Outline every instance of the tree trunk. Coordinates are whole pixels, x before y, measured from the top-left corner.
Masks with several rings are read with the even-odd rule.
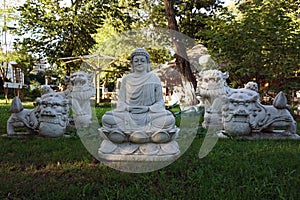
[[[174,33],[175,31],[179,33],[179,29],[175,18],[175,11],[173,6],[174,4],[174,0],[164,0],[166,14],[168,22],[168,28],[174,31],[171,31],[171,36],[173,40],[173,43],[175,52],[176,64],[181,74],[184,90],[185,91],[186,105],[193,105],[197,104],[197,100],[195,94],[196,81],[194,76],[193,76],[188,58],[185,47],[182,41],[178,40],[176,39],[178,39]]]
[[[7,62],[3,62],[1,63],[2,67],[0,67],[0,72],[2,83],[0,87],[1,87],[2,90],[3,88],[4,95],[6,99],[6,104],[7,102],[8,89],[4,87],[4,83],[9,80],[7,79],[8,69],[8,62],[6,61]]]

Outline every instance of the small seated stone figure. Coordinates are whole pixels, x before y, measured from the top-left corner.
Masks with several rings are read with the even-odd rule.
[[[178,144],[174,140],[179,130],[175,125],[175,119],[172,113],[164,108],[165,106],[162,93],[162,88],[160,80],[156,75],[150,72],[150,56],[147,51],[141,48],[137,48],[131,55],[132,72],[122,78],[118,98],[117,107],[116,109],[105,113],[102,119],[102,123],[103,127],[100,129],[100,133],[105,140],[102,144],[99,150],[102,153],[138,154],[154,155],[165,154],[175,154],[179,152]],[[146,146],[142,144],[148,144]],[[130,151],[128,149],[130,145]]]

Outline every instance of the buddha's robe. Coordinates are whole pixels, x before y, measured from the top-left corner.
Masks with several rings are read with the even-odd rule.
[[[119,90],[117,107],[115,110],[108,112],[103,116],[102,121],[103,126],[107,129],[118,129],[123,132],[142,131],[156,132],[155,131],[172,129],[175,125],[175,119],[171,112],[165,109],[160,80],[155,74],[149,72],[142,76],[137,76],[137,74],[129,74],[122,78],[120,90]]]

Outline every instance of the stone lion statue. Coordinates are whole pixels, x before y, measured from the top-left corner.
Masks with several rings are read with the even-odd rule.
[[[92,117],[92,113],[90,103],[90,98],[95,95],[95,90],[92,82],[93,76],[93,74],[88,74],[82,71],[78,71],[80,72],[75,72],[70,75],[70,76],[66,78],[68,85],[68,93],[67,95],[70,100],[71,104],[71,107],[73,111],[73,115],[76,129],[77,128],[82,127],[87,127],[90,125]]]
[[[26,127],[27,127],[30,132],[33,133],[38,133],[39,122],[38,117],[38,113],[37,109],[25,109],[23,106],[21,101],[17,95],[12,101],[10,109],[11,115],[8,120],[7,123],[7,132],[8,136],[17,135],[15,128]]]
[[[69,110],[69,100],[61,93],[54,92],[50,90],[35,100],[37,101],[34,104],[36,108],[30,109],[24,109],[21,101],[18,97],[14,97],[10,109],[11,115],[7,122],[7,133],[9,136],[18,135],[15,129],[21,127],[25,127],[33,134],[38,134],[43,136],[52,137],[59,137],[64,135],[67,126],[69,122],[68,118]]]
[[[203,126],[206,128],[210,126],[215,126],[216,123],[221,123],[224,132],[233,135],[250,135],[254,133],[271,133],[287,135],[293,135],[292,138],[300,139],[300,137],[296,133],[296,125],[295,121],[290,113],[285,95],[281,92],[276,96],[273,105],[263,105],[260,103],[257,83],[251,81],[246,84],[244,88],[237,89],[229,88],[226,82],[229,73],[223,73],[218,70],[207,70],[199,73],[198,75],[197,92],[202,105],[205,109],[205,112]]]
[[[222,119],[223,119],[224,130],[228,133],[234,135],[248,135],[253,132],[272,133],[282,133],[288,135],[296,134],[296,123],[288,109],[287,100],[283,92],[280,92],[275,98],[273,105],[262,105],[259,100],[259,94],[253,90],[245,88],[235,89],[227,96],[225,98],[223,105]],[[280,130],[274,131],[279,128]]]
[[[223,95],[227,95],[230,90],[230,89],[227,85],[226,80],[229,76],[227,72],[225,73],[220,72],[222,71],[216,70],[206,70],[200,72],[197,77],[197,88],[196,92],[198,100],[200,100],[200,105],[205,107],[203,108],[208,109],[212,106],[212,105],[215,99],[222,96]]]
[[[54,92],[49,92],[45,94],[41,96],[42,97],[37,100],[37,105],[38,105],[36,109],[39,114],[39,134],[43,136],[54,137],[63,136],[66,130],[67,126],[69,122],[68,116],[69,114],[69,100],[62,95],[62,93]]]

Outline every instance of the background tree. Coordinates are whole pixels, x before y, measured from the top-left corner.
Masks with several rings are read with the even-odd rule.
[[[164,0],[164,5],[156,3],[152,6],[153,12],[160,17],[159,12],[162,5],[165,9],[165,17],[161,17],[161,19],[165,19],[168,23],[168,28],[174,31],[180,32],[189,36],[189,37],[196,38],[196,33],[201,29],[203,29],[204,25],[205,19],[212,15],[209,13],[211,12],[222,4],[222,1],[216,0],[197,1],[191,0],[176,1],[174,0]],[[176,64],[182,76],[182,80],[184,89],[186,93],[187,104],[190,105],[196,104],[197,101],[194,94],[194,89],[196,86],[196,81],[191,69],[190,63],[188,60],[185,44],[180,39],[176,38],[173,42],[175,52]],[[157,24],[153,15],[150,15],[149,20],[151,22],[155,22],[152,24]],[[205,10],[206,12],[202,11]]]
[[[17,4],[18,5],[19,1],[17,0],[8,1],[6,0],[2,0],[0,6],[0,20],[1,18],[0,28],[2,37],[0,49],[0,72],[1,78],[0,87],[2,91],[3,89],[3,83],[8,80],[8,67],[9,67],[8,63],[17,59],[17,54],[12,50],[12,46],[9,41],[10,36],[11,38],[11,33],[15,27],[14,28],[15,24],[13,23],[17,16],[15,12],[15,8]]]
[[[131,29],[136,20],[134,13],[137,13],[141,3],[140,1],[130,0],[113,0],[108,3],[106,8],[104,9],[108,10],[102,14],[103,22],[101,26],[97,29],[97,33],[93,34],[93,38],[95,39],[96,43],[91,50],[92,54],[112,56],[117,59],[105,59],[101,58],[99,59],[95,57],[88,59],[87,62],[93,65],[101,68],[101,73],[99,74],[100,84],[103,88],[108,88],[109,91],[113,91],[117,82],[118,78],[121,78],[127,70],[128,72],[130,67],[129,62],[126,61],[128,57],[128,53],[129,49],[120,47],[118,44],[120,42],[118,35],[123,32]],[[116,48],[123,52],[116,54]],[[117,36],[117,39],[113,38]]]
[[[101,52],[103,48],[110,48],[108,47],[103,47],[102,42],[119,33],[140,28],[163,28],[168,27],[168,23],[166,13],[164,1],[154,0],[134,1],[136,0],[123,0],[116,3],[113,0],[110,7],[118,12],[112,12],[106,13],[105,23],[98,29],[98,33],[94,36],[97,42],[95,52]],[[196,38],[199,42],[201,38],[197,36],[199,29],[203,29],[207,19],[210,18],[217,8],[221,6],[223,0],[208,0],[204,1],[186,0],[182,0],[178,1],[174,1],[173,4],[174,10],[176,14],[176,22],[181,32],[192,38]],[[151,57],[158,57],[158,55],[151,55]]]
[[[189,61],[187,56],[186,49],[182,41],[180,41],[175,37],[174,36],[173,41],[175,51],[176,65],[178,68],[180,73],[181,73],[183,85],[185,93],[185,96],[187,100],[187,105],[195,105],[197,101],[194,92],[196,84],[196,82],[195,78],[192,73]],[[168,28],[175,31],[179,31],[178,24],[177,26],[176,16],[174,8],[174,0],[164,0],[166,13],[168,24]],[[171,37],[173,37],[172,35],[171,33]]]
[[[134,13],[136,13],[141,4],[139,1],[131,0],[112,0],[107,3],[105,8],[102,9],[106,11],[101,14],[103,22],[99,28],[97,29],[97,33],[93,34],[93,36],[97,43],[94,47],[92,51],[94,52],[104,50],[102,49],[107,47],[102,47],[102,42],[103,42],[109,39],[113,36],[124,31],[129,30],[132,28],[132,24],[134,24],[136,20],[136,18],[134,18]]]
[[[218,9],[222,7],[224,0],[173,0],[173,8],[176,14],[176,21],[179,29],[181,33],[188,35],[190,37],[199,41],[203,38],[198,37],[197,33],[201,30],[203,30],[208,20],[214,16]],[[144,0],[142,5],[141,3],[138,8],[140,12],[136,12],[135,18],[136,22],[134,25],[136,27],[168,27],[168,22],[166,14],[165,5],[164,1],[156,0]]]
[[[175,10],[178,23],[179,30],[183,33],[201,42],[202,38],[198,36],[197,32],[204,31],[205,26],[208,22],[215,14],[218,10],[219,9],[223,7],[224,0],[200,0],[202,1],[196,0],[178,0],[174,2],[174,8]]]
[[[19,21],[19,28],[16,32],[18,35],[23,37],[16,44],[16,48],[20,50],[24,49],[38,59],[45,58],[52,64],[56,63],[59,67],[61,64],[59,58],[89,54],[89,51],[95,43],[92,34],[96,33],[97,28],[102,24],[102,17],[103,9],[109,7],[105,4],[109,1],[83,0],[71,0],[71,5],[67,6],[62,4],[62,0],[27,0],[23,5],[19,7],[20,16]],[[66,66],[66,73],[70,74],[71,70],[76,70],[80,65],[80,63],[69,62]]]
[[[206,18],[211,14],[209,14],[221,1],[211,0],[199,3],[199,2],[191,0],[179,1],[171,1],[173,11],[173,16],[174,20],[171,22],[168,16],[170,14],[170,9],[166,9],[165,8],[166,2],[156,0],[152,1],[145,0],[141,3],[140,1],[121,1],[117,3],[113,3],[111,7],[117,6],[122,8],[120,12],[130,13],[129,14],[131,20],[121,20],[114,12],[106,14],[108,15],[103,26],[99,30],[95,37],[98,43],[94,51],[96,53],[100,52],[109,55],[121,57],[127,60],[128,52],[124,53],[124,55],[112,55],[115,53],[109,53],[107,48],[116,48],[112,43],[120,43],[116,40],[110,41],[110,45],[102,43],[106,40],[129,29],[135,30],[136,28],[147,27],[167,27],[169,21],[169,26],[172,30],[179,31],[178,27],[180,27],[193,37],[196,33],[195,30],[204,25],[201,23],[202,17]],[[193,91],[196,82],[189,65],[186,53],[183,45],[177,42],[175,46],[177,53],[182,58],[177,57],[178,64],[181,70],[180,70],[183,75],[183,80],[186,86],[191,83],[191,86],[188,90],[186,87],[186,91]],[[155,59],[157,62],[164,63],[171,60],[170,56],[165,56],[171,52],[165,52],[155,49],[147,49],[151,54],[151,58],[161,58],[159,59]],[[189,95],[190,99],[188,100],[192,105],[196,100],[193,95]],[[191,30],[191,22],[194,28],[195,29]],[[178,21],[180,25],[177,24],[177,20],[175,18],[175,14]],[[204,7],[208,12],[203,12]],[[168,14],[166,14],[166,10],[169,12]],[[165,57],[165,60],[160,59]],[[181,64],[185,62],[187,64]]]
[[[222,70],[229,70],[231,77],[230,79],[234,87],[241,86],[248,81],[254,80],[262,86],[266,83],[270,83],[271,88],[277,92],[280,90],[287,90],[292,87],[294,88],[299,87],[299,82],[288,81],[300,68],[300,57],[299,50],[300,46],[299,1],[289,0],[280,0],[276,1],[268,0],[253,0],[251,1],[245,1],[237,5],[238,13],[230,13],[222,12],[212,21],[206,26],[207,30],[205,33],[206,44],[221,64]]]

